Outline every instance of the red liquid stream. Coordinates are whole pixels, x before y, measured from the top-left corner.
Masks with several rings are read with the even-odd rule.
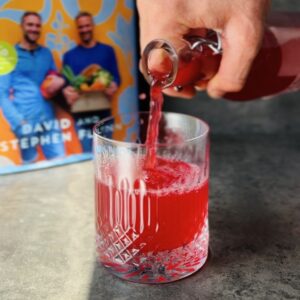
[[[190,243],[198,237],[202,231],[207,216],[208,202],[208,180],[201,180],[203,170],[198,166],[180,161],[165,159],[156,155],[156,145],[158,137],[163,97],[159,80],[157,79],[151,87],[151,100],[150,113],[146,143],[146,154],[132,169],[126,171],[133,177],[119,179],[120,167],[117,163],[107,166],[105,171],[107,182],[96,181],[96,229],[104,244],[103,249],[99,251],[101,261],[107,264],[112,263],[111,257],[118,258],[122,261],[126,261],[126,257],[134,256],[138,253],[156,252],[175,249]]]
[[[155,167],[156,161],[156,144],[158,140],[159,130],[159,124],[161,116],[162,107],[163,101],[163,97],[161,85],[160,76],[153,81],[150,91],[150,104],[149,121],[147,130],[146,147],[145,169],[151,169]]]

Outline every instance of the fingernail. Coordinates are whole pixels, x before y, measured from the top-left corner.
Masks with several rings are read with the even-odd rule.
[[[208,93],[210,97],[214,99],[219,99],[223,96],[223,92],[220,90],[216,89],[212,89],[211,91],[210,89]]]
[[[183,87],[181,86],[175,86],[174,89],[176,92],[181,92],[183,89]]]
[[[205,87],[195,86],[195,89],[200,92],[205,91]]]

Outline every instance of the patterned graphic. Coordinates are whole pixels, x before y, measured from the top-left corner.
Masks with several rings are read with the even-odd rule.
[[[102,4],[100,8],[99,9],[99,13],[95,12],[94,20],[97,25],[107,22],[111,17],[114,13],[116,8],[117,0],[102,0]],[[80,12],[81,8],[79,1],[69,0],[61,0],[63,6],[65,11],[68,13],[69,17],[74,18],[78,12],[79,10]],[[131,2],[133,1],[128,1]]]
[[[42,17],[43,24],[42,33],[39,43],[50,49],[53,55],[58,71],[62,66],[62,57],[65,52],[75,46],[78,41],[74,20],[79,11],[87,11],[93,13],[95,24],[95,38],[99,41],[109,45],[113,47],[116,54],[121,80],[121,85],[111,100],[111,108],[113,116],[125,112],[132,112],[137,110],[137,66],[134,15],[134,0],[124,0],[120,1],[114,0],[87,1],[81,0],[31,0],[27,1],[19,0],[0,0],[0,28],[6,28],[0,32],[0,41],[4,41],[12,46],[19,42],[21,37],[20,22],[21,17],[24,11],[37,11]],[[20,155],[20,151],[17,140],[2,112],[0,106],[0,150],[1,162],[5,162],[9,161],[10,168],[7,167],[8,163],[0,163],[0,174],[30,169],[34,167],[30,165],[22,165],[22,161]],[[72,139],[65,142],[65,146],[67,155],[66,159],[73,161],[74,159],[70,156],[77,155],[78,160],[83,159],[91,158],[91,155],[84,155],[80,156],[81,150],[80,143],[76,134],[75,125],[69,113],[57,106],[56,109],[56,115],[58,120],[64,120],[68,119],[72,126],[64,134],[71,134]],[[43,155],[39,155],[38,160],[39,164],[36,164],[36,168],[49,166],[55,162],[49,162],[45,163]],[[16,169],[14,166],[20,166]]]
[[[136,67],[136,57],[132,54],[134,53],[136,48],[134,27],[132,26],[132,22],[128,22],[122,17],[118,16],[117,21],[117,28],[115,32],[109,32],[108,35],[113,41],[113,42],[121,48],[124,52],[131,68],[131,72],[132,76],[135,76],[136,70],[135,65]],[[124,36],[129,37],[126,39],[124,39]]]
[[[0,75],[4,75],[13,71],[17,63],[18,57],[17,59],[17,54],[14,47],[13,47],[8,43],[1,41],[0,42]]]
[[[18,24],[19,24],[22,15],[24,11],[21,5],[17,8],[13,8],[8,4],[10,4],[14,1],[8,0],[0,0],[0,19],[6,19],[10,21],[12,21]],[[50,17],[52,9],[52,0],[45,0],[43,1],[44,3],[42,9],[38,10],[42,18],[43,22],[43,23],[47,23]]]
[[[67,29],[71,26],[64,22],[65,21],[61,12],[57,10],[55,19],[50,26],[54,29],[54,33],[50,33],[46,34],[46,46],[52,50],[58,52],[60,60],[61,59],[62,59],[63,54],[68,50],[72,48],[76,45],[75,41],[71,40],[69,36],[66,34],[64,34],[65,29]]]

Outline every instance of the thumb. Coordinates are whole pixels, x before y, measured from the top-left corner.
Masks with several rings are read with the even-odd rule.
[[[213,98],[219,98],[228,92],[238,92],[243,88],[252,64],[260,48],[263,35],[263,24],[257,20],[255,21],[236,18],[229,21],[224,30],[222,38],[223,50],[223,54],[220,67],[217,73],[208,84],[207,89],[208,94]]]

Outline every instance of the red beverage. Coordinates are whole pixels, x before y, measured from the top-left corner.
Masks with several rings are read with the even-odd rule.
[[[96,223],[98,254],[101,262],[119,277],[139,282],[168,282],[180,279],[193,273],[203,266],[208,256],[208,163],[209,159],[207,138],[208,126],[196,118],[182,115],[164,115],[165,119],[161,122],[163,98],[162,91],[163,74],[156,74],[151,89],[151,101],[149,119],[139,118],[139,124],[132,120],[138,130],[138,138],[142,137],[146,127],[147,131],[145,144],[131,143],[118,143],[121,141],[95,139],[95,147],[99,142],[99,147],[96,151],[96,179]],[[113,129],[123,126],[112,121],[106,127],[108,132],[112,131],[109,137],[113,135]]]
[[[208,179],[202,176],[203,170],[198,166],[180,161],[169,160],[156,156],[156,167],[152,169],[145,168],[143,159],[140,162],[136,170],[130,172],[136,175],[131,182],[126,177],[118,181],[118,172],[119,166],[111,164],[105,171],[107,175],[106,180],[96,182],[96,227],[99,240],[98,247],[101,262],[105,265],[118,270],[122,269],[126,270],[135,264],[141,266],[146,261],[149,254],[154,255],[163,259],[166,252],[173,250],[177,253],[176,257],[161,262],[165,269],[176,274],[176,267],[180,266],[181,271],[194,269],[199,269],[199,264],[203,264],[207,257],[208,241],[207,215],[208,203]]]
[[[163,97],[159,77],[153,83],[150,92],[150,96],[151,100],[150,104],[149,123],[147,131],[146,148],[145,168],[150,169],[155,167],[156,159],[156,145],[158,137],[159,125],[159,120],[160,122],[163,101]]]

